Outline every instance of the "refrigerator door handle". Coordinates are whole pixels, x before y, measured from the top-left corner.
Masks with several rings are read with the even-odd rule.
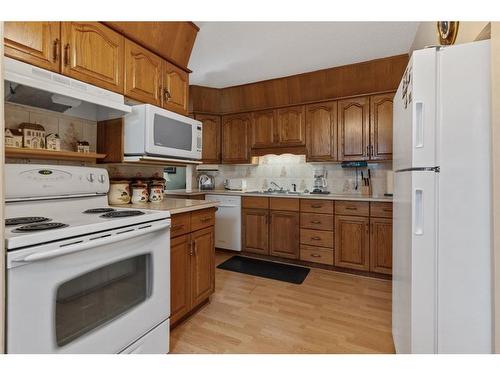
[[[414,199],[415,205],[414,216],[415,214],[414,221],[414,235],[424,235],[424,211],[423,206],[424,208],[423,195],[423,189],[415,189],[415,195]]]
[[[415,102],[415,112],[414,110],[415,116],[415,148],[423,148],[424,146],[424,103],[422,102]]]

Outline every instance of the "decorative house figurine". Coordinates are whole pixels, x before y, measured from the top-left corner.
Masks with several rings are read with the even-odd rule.
[[[60,138],[58,134],[56,133],[51,133],[46,136],[46,146],[47,150],[58,151],[60,151]]]
[[[10,147],[21,148],[23,145],[23,132],[18,129],[5,129],[5,145],[6,147]]]
[[[77,152],[85,153],[89,153],[90,151],[90,146],[88,141],[78,141],[77,144]]]
[[[22,131],[23,137],[23,147],[34,149],[45,149],[45,129],[40,124],[24,123],[19,124],[19,130]]]

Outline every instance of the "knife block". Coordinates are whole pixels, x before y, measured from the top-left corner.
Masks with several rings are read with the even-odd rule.
[[[372,192],[371,185],[367,186],[361,186],[360,189],[361,195],[366,196],[371,196],[372,194]]]

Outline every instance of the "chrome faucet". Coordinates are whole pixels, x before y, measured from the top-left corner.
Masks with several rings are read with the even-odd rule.
[[[275,186],[278,190],[282,191],[284,190],[283,187],[281,187],[273,181],[271,181],[270,184],[271,185]]]

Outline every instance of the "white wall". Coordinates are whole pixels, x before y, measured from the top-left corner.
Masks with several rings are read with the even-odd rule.
[[[421,22],[419,26],[414,40],[410,50],[410,54],[414,50],[423,48],[426,46],[439,44],[436,22]],[[466,22],[462,20],[459,24],[459,29],[456,41],[456,44],[471,42],[475,40],[482,30],[490,21]]]

